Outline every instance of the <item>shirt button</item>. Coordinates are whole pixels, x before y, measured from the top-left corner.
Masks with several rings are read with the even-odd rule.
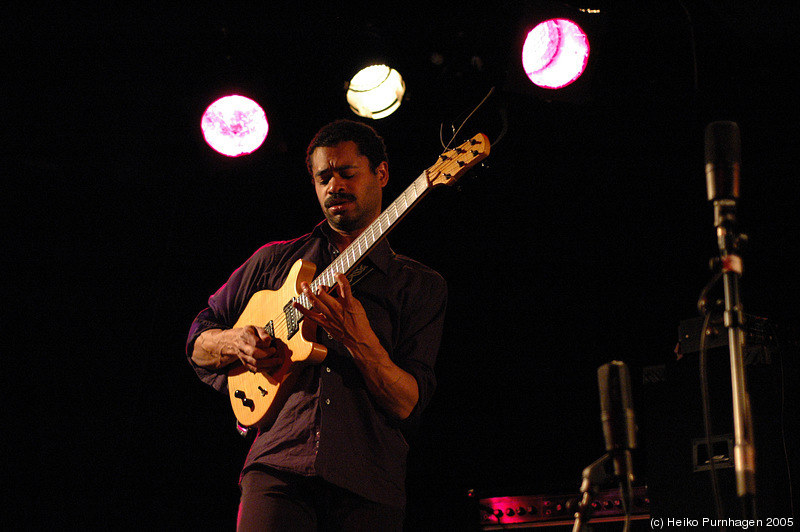
[[[330,405],[331,402],[330,399],[325,399],[325,403],[326,405]]]
[[[331,368],[326,366],[325,369],[326,372],[329,373],[331,372]]]

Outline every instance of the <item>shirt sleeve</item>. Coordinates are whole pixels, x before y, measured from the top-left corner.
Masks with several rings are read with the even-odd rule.
[[[423,412],[430,402],[436,388],[434,368],[442,337],[447,299],[447,286],[445,281],[439,274],[427,269],[413,290],[407,291],[408,297],[404,302],[399,340],[394,353],[395,363],[414,377],[417,381],[419,392],[419,399],[410,416],[401,422],[400,427],[405,430],[416,428]]]
[[[235,270],[226,283],[219,288],[208,300],[208,307],[201,311],[193,321],[190,328],[186,346],[186,355],[190,364],[200,379],[220,392],[227,393],[227,369],[213,370],[200,367],[191,359],[195,341],[204,331],[212,329],[227,329],[232,328],[252,295],[256,290],[261,276],[267,269],[272,256],[268,246],[264,246],[253,255],[241,266]]]

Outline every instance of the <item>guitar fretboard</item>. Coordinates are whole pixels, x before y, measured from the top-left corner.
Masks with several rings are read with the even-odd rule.
[[[400,196],[396,199],[320,274],[315,279],[309,286],[316,294],[322,286],[331,288],[337,285],[333,276],[337,273],[349,274],[381,239],[385,237],[398,221],[418,202],[423,198],[430,188],[426,172],[424,172],[411,183]],[[306,308],[310,308],[311,304],[305,296],[301,295],[295,299]]]

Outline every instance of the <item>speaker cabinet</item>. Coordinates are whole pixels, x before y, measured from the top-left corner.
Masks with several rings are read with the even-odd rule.
[[[734,433],[729,351],[722,326],[709,337],[711,348],[707,350],[712,445],[710,451],[706,442],[701,397],[699,336],[702,325],[698,319],[681,323],[679,330],[682,353],[665,367],[660,382],[649,382],[643,388],[645,417],[639,423],[647,438],[647,479],[652,517],[697,519],[722,517],[739,518],[747,516],[737,495],[733,458]],[[791,517],[790,477],[795,480],[794,495],[798,494],[797,442],[799,413],[797,399],[798,377],[798,354],[796,334],[786,331],[781,341],[779,330],[764,322],[755,322],[762,324],[761,333],[748,330],[745,351],[746,385],[750,399],[756,455],[756,498],[757,518]],[[718,517],[712,490],[710,456],[715,456],[715,467],[723,515]]]

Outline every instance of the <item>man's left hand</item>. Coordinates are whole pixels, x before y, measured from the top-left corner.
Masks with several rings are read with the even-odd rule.
[[[326,287],[321,287],[318,294],[314,294],[307,282],[302,283],[301,288],[304,294],[312,305],[312,309],[308,309],[296,302],[295,306],[304,316],[320,326],[335,340],[341,343],[351,351],[359,346],[372,345],[378,340],[370,325],[365,311],[360,301],[353,296],[350,283],[344,274],[338,273],[333,276],[337,284],[333,292],[339,297],[334,297]]]

